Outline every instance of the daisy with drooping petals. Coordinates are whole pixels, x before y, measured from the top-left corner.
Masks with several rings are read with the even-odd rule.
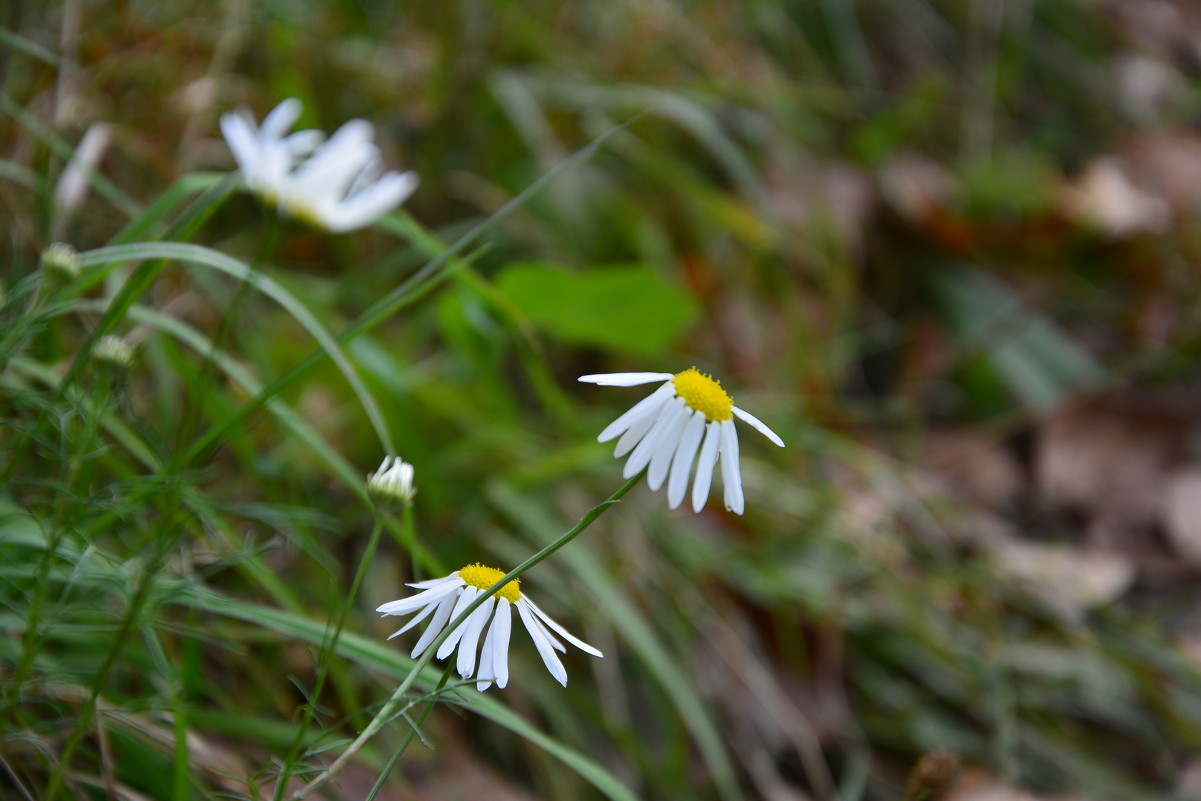
[[[503,689],[508,683],[508,648],[510,639],[512,608],[516,609],[547,669],[561,685],[566,686],[567,673],[554,651],[567,652],[555,634],[593,656],[604,657],[600,651],[573,636],[526,597],[519,589],[520,579],[506,583],[479,606],[443,641],[435,656],[442,660],[458,649],[456,670],[464,679],[475,675],[477,690],[484,691],[494,682]],[[432,618],[410,655],[415,659],[425,651],[447,624],[458,616],[483,592],[505,576],[505,572],[473,563],[442,578],[407,584],[422,591],[411,597],[383,604],[376,611],[384,615],[403,615],[418,612],[406,625],[389,637],[393,638],[405,632],[432,614]],[[482,649],[478,644],[484,635]]]
[[[717,380],[693,368],[676,374],[649,372],[584,375],[578,381],[610,386],[632,386],[666,380],[662,386],[607,426],[597,438],[600,443],[620,436],[613,455],[619,458],[632,451],[622,473],[628,479],[647,469],[647,484],[656,492],[667,480],[669,507],[675,510],[683,500],[693,462],[697,463],[691,498],[694,511],[700,513],[708,497],[714,467],[720,461],[724,487],[724,502],[727,510],[741,515],[744,510],[744,498],[741,482],[737,433],[732,418],[737,416],[779,446],[784,447],[782,440],[757,418],[736,406]]]
[[[334,232],[344,232],[365,226],[398,206],[415,190],[418,180],[414,172],[380,174],[380,158],[371,124],[363,120],[348,121],[326,142],[321,131],[309,130],[287,133],[302,113],[300,101],[293,98],[280,102],[257,129],[251,115],[244,111],[221,115],[221,128],[249,189],[293,216]]]

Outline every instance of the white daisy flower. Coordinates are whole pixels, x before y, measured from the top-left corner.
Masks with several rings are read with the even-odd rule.
[[[727,510],[741,515],[744,510],[744,498],[741,482],[737,433],[732,418],[737,416],[782,448],[783,441],[757,418],[736,406],[717,380],[693,368],[677,374],[650,372],[584,375],[578,381],[610,386],[631,386],[665,380],[662,386],[607,426],[597,438],[601,443],[619,436],[614,455],[619,458],[632,451],[622,473],[628,479],[647,469],[648,486],[655,492],[667,481],[669,506],[675,510],[683,500],[694,459],[697,466],[691,497],[694,511],[699,513],[708,498],[714,467],[720,458],[724,488],[724,502]]]
[[[567,673],[554,651],[567,652],[555,634],[593,656],[604,657],[600,651],[573,636],[519,591],[520,580],[512,580],[496,591],[444,640],[436,654],[437,659],[445,659],[458,648],[456,670],[464,679],[475,675],[477,690],[484,691],[494,682],[503,689],[508,683],[508,648],[510,639],[512,607],[516,609],[547,669],[561,685],[566,686]],[[407,584],[422,591],[411,597],[382,604],[376,611],[384,615],[404,615],[417,612],[416,616],[388,639],[402,634],[432,614],[432,619],[413,649],[410,657],[416,659],[425,651],[442,630],[480,595],[506,575],[503,571],[478,564],[469,565],[442,578]],[[478,641],[488,628],[481,649]]]
[[[414,467],[398,457],[386,456],[377,471],[368,475],[366,485],[368,492],[384,502],[397,502],[405,506],[410,505],[416,493],[413,483],[414,477]]]
[[[327,142],[320,131],[310,130],[288,133],[300,115],[302,106],[297,99],[291,98],[279,104],[256,130],[253,117],[245,111],[224,114],[219,123],[249,189],[293,216],[333,232],[343,232],[363,227],[395,208],[414,191],[418,183],[417,174],[391,172],[381,175],[379,150],[373,141],[374,127],[364,120],[353,120],[340,127]]]

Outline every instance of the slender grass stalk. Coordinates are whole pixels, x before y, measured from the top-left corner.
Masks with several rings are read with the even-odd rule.
[[[75,751],[92,724],[98,699],[132,632],[138,629],[144,608],[154,593],[155,581],[166,559],[167,553],[175,546],[185,522],[178,517],[182,506],[179,491],[164,493],[169,502],[164,505],[163,519],[172,521],[160,529],[161,534],[152,538],[153,550],[132,594],[127,612],[118,631],[94,676],[87,701],[81,708],[80,714],[62,748],[43,797],[43,801],[54,801],[66,781]]]
[[[352,610],[367,569],[373,558],[384,524],[384,516],[381,512],[376,517],[368,542],[355,574],[348,596],[335,624],[327,645],[323,647],[321,656],[318,662],[314,686],[303,712],[303,716],[284,764],[273,797],[277,801],[282,798],[287,781],[303,746],[305,737],[315,712],[328,673],[329,663],[335,653],[339,639]]]
[[[93,347],[104,335],[112,332],[131,306],[147,291],[167,263],[165,258],[142,263],[131,275],[111,302],[99,321],[81,345],[50,400],[51,405],[61,401],[82,372],[90,358]],[[168,240],[185,240],[198,230],[232,192],[238,181],[238,174],[231,174],[219,183],[209,188],[188,207],[180,218],[172,224],[163,237]],[[11,449],[8,463],[0,473],[0,486],[9,484],[16,468],[44,421],[46,414],[44,410]],[[68,294],[87,280],[98,280],[104,273],[98,270],[94,275],[84,277],[65,290]]]
[[[410,560],[413,581],[418,582],[422,580],[422,569],[418,558],[418,551],[413,514],[411,504],[406,504],[403,510],[403,526],[402,537],[407,547]]]
[[[85,419],[82,430],[69,435],[66,430],[67,419],[63,420],[63,440],[69,446],[73,445],[78,451],[67,456],[62,465],[64,474],[56,496],[42,557],[39,564],[28,609],[26,630],[23,637],[20,657],[12,675],[12,688],[18,693],[21,684],[28,679],[43,641],[41,618],[50,584],[49,574],[59,555],[59,548],[68,528],[65,520],[68,507],[83,470],[84,462],[80,454],[89,449],[100,428],[102,417],[112,395],[112,384],[105,380],[93,414],[86,414],[87,406],[81,402],[78,408]]]
[[[471,613],[511,580],[518,578],[531,568],[565,546],[586,529],[611,506],[616,503],[641,480],[644,471],[631,479],[611,496],[584,515],[576,525],[500,579],[482,593],[434,639],[414,664],[410,672],[364,730],[328,768],[291,796],[293,801],[301,801],[308,797],[335,776],[349,761],[385,724],[402,704],[405,696],[424,667],[429,664],[441,643],[469,617]]]

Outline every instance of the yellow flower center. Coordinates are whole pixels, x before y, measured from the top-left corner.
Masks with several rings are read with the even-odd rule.
[[[483,591],[487,589],[504,577],[505,572],[476,563],[459,569],[458,574],[466,583]],[[493,594],[503,598],[515,604],[521,597],[519,589],[520,579],[515,579],[508,582]]]
[[[683,399],[688,407],[704,414],[709,421],[718,422],[731,419],[733,400],[722,388],[719,382],[709,375],[700,373],[695,366],[687,370],[677,374],[672,379],[676,393]]]

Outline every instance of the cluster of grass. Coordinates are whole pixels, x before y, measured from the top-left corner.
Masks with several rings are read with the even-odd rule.
[[[1104,77],[1124,35],[1112,16],[1084,3],[838,3],[384,2],[12,3],[0,35],[0,197],[4,208],[0,368],[0,792],[5,798],[284,797],[280,776],[309,777],[363,728],[413,665],[371,609],[408,593],[402,583],[477,561],[511,567],[546,545],[621,485],[620,468],[594,434],[641,394],[579,387],[576,375],[614,370],[708,369],[789,443],[784,452],[743,437],[747,514],[672,512],[642,485],[526,578],[523,588],[607,657],[569,658],[566,690],[546,675],[524,634],[513,637],[513,682],[505,691],[442,690],[437,665],[418,676],[410,707],[357,756],[371,782],[408,746],[381,792],[423,792],[475,770],[538,797],[901,799],[910,765],[941,747],[1017,786],[1100,799],[1165,799],[1201,740],[1201,678],[1161,625],[1162,607],[1062,609],[1004,577],[980,543],[986,515],[952,500],[890,454],[915,452],[929,426],[951,422],[1018,439],[1072,392],[1147,375],[1168,383],[1191,379],[1201,328],[1174,265],[1195,255],[1195,222],[1116,246],[1064,219],[1053,206],[1060,179],[1134,130]],[[306,102],[305,127],[332,128],[355,115],[374,121],[389,164],[418,170],[423,184],[411,203],[370,230],[332,237],[275,215],[235,188],[216,116],[241,103],[263,112],[288,95]],[[882,175],[910,154],[922,154],[960,187],[917,218],[890,204]],[[388,452],[416,465],[418,493],[410,518],[376,514],[363,480]],[[60,179],[89,129],[110,141],[80,206],[55,202]],[[82,252],[78,278],[38,270],[40,252],[57,239]],[[137,346],[131,365],[97,358],[96,343],[113,333]],[[1178,323],[1167,346],[1139,323],[1166,302]]]

